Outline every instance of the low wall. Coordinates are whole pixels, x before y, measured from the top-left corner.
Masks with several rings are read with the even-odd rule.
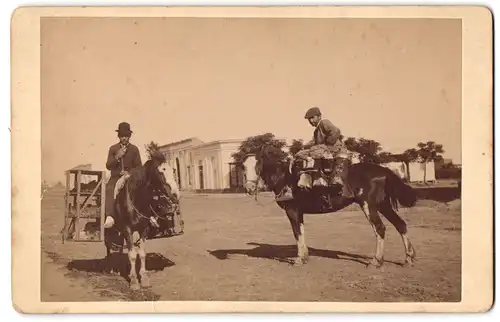
[[[215,194],[237,193],[241,194],[245,193],[245,189],[243,188],[228,188],[224,189],[197,189],[193,191],[196,193],[205,194],[210,193]]]
[[[441,202],[449,202],[457,199],[461,199],[461,191],[460,187],[456,186],[446,187],[434,187],[431,186],[427,187],[413,187],[417,194],[418,200],[431,200]],[[243,188],[235,188],[231,189],[201,189],[195,190],[195,193],[206,194],[244,194],[245,192]]]
[[[428,200],[432,200],[440,202],[449,202],[457,199],[461,199],[461,191],[460,187],[456,186],[454,187],[415,187],[414,190],[416,191],[418,199],[423,200],[423,199]]]

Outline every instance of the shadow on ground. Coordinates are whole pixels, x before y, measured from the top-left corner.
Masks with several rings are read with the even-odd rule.
[[[297,245],[274,245],[251,242],[246,245],[257,246],[251,249],[225,249],[208,251],[210,254],[220,260],[226,260],[231,255],[243,255],[254,258],[270,259],[292,264],[294,259],[297,255]],[[372,257],[339,251],[319,249],[308,247],[309,256],[313,256],[340,260],[344,260],[356,262],[360,264],[367,265]],[[391,263],[400,266],[404,264],[386,260],[385,263]]]
[[[111,253],[109,258],[95,259],[78,259],[70,261],[67,265],[67,270],[74,270],[97,273],[109,273],[113,272],[120,273],[121,276],[126,277],[130,274],[130,264],[127,253]],[[175,266],[175,263],[158,253],[148,253],[146,256],[146,270],[151,271],[160,271],[167,267]],[[136,265],[136,271],[138,271],[140,266],[140,260],[137,256]]]

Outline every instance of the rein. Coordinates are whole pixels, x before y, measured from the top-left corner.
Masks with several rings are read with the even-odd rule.
[[[130,197],[130,194],[128,182],[126,182],[126,189],[125,187],[127,194],[127,200],[132,207],[136,213],[141,219],[145,219],[150,221],[152,225],[158,228],[159,226],[155,219],[152,217],[148,217],[142,214],[137,208],[134,204]],[[156,212],[152,209],[151,205],[149,205],[150,209],[156,214]]]
[[[262,178],[260,174],[257,174],[257,175],[256,179],[252,180],[247,180],[247,181],[256,183],[255,184],[256,188],[254,196],[254,199],[257,204],[261,206],[266,206],[264,205],[270,204],[275,202],[275,200],[272,200],[271,202],[264,204],[260,203],[257,199],[257,196],[259,192],[259,186],[258,184],[260,179]],[[282,196],[284,192],[284,190],[281,190],[277,195],[275,192],[276,197],[278,198]],[[291,166],[290,167],[291,169]]]

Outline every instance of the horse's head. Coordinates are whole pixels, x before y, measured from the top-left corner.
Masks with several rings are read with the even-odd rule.
[[[243,168],[246,180],[245,185],[245,189],[248,194],[253,194],[257,191],[260,174],[262,170],[262,163],[257,159],[257,155],[253,153],[249,153],[243,158],[242,163]]]
[[[172,168],[169,166],[164,155],[160,153],[152,155],[150,159],[145,163],[146,173],[146,178],[147,184],[160,191],[168,196],[174,195],[179,199],[179,190],[176,181],[175,181]]]
[[[282,175],[284,170],[287,169],[286,161],[281,159],[283,152],[278,148],[271,145],[265,145],[256,153],[250,153],[245,156],[242,163],[246,179],[245,186],[247,193],[254,194],[257,190],[259,183],[259,179],[261,179],[270,187],[274,185],[275,183],[273,179],[278,175]]]

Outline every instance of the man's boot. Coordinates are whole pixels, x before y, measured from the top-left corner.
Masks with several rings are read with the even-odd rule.
[[[109,228],[113,227],[115,222],[113,217],[111,216],[106,216],[106,218],[105,222],[103,226],[105,227],[103,228]]]
[[[354,198],[354,195],[347,182],[348,167],[347,160],[340,159],[337,163],[336,169],[335,171],[335,175],[338,179],[340,184],[342,184],[342,196],[346,198]]]
[[[344,183],[342,180],[342,166],[341,161],[337,160],[339,159],[333,159],[335,160],[331,160],[329,165],[332,170],[332,172],[330,176],[330,184],[334,185],[336,184],[343,185]]]
[[[297,183],[297,186],[302,189],[311,189],[312,187],[312,181],[313,183],[312,175],[309,173],[305,172],[300,174],[299,179]]]
[[[320,186],[327,187],[328,185],[328,183],[320,174],[317,179],[314,180],[313,185],[314,186]]]
[[[333,184],[337,184],[342,185],[344,184],[340,173],[338,169],[335,169],[333,175],[331,179],[331,183]]]
[[[321,186],[326,187],[328,186],[328,182],[325,180],[323,171],[324,167],[323,166],[324,160],[322,159],[317,159],[316,161],[315,159],[314,167],[316,171],[315,176],[316,177],[314,181],[313,182],[313,186]]]
[[[292,190],[287,184],[275,198],[275,201],[287,201],[292,200],[294,199],[293,195]]]

